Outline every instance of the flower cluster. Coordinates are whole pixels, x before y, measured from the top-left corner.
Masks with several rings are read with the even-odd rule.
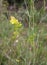
[[[18,27],[21,27],[22,25],[14,16],[10,16],[10,22],[11,24],[15,24],[17,28]]]

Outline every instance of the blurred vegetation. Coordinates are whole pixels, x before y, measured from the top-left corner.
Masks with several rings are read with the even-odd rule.
[[[12,6],[12,4],[8,2],[8,0],[0,0],[0,65],[47,65],[47,7],[46,9],[47,2],[46,0],[9,0],[10,1],[14,4]],[[22,1],[24,2],[22,3],[21,1]]]

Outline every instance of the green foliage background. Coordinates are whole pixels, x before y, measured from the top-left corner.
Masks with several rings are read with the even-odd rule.
[[[7,9],[6,5],[4,8],[3,4],[0,4],[1,5],[0,8],[1,9],[0,12],[1,10],[0,14],[1,12],[0,17],[0,65],[11,65],[9,64],[14,65],[47,65],[47,13],[45,8],[46,6],[45,7],[46,2],[47,1],[43,0],[43,6],[38,10],[34,7],[34,3],[35,4],[33,0],[28,0],[26,3],[28,2],[28,7],[27,5],[26,9],[23,9],[23,5],[21,8],[19,8],[18,12],[14,11],[7,10]],[[15,26],[10,23],[10,19],[9,19],[11,15],[15,16],[20,22],[21,20],[22,26],[21,28],[16,28],[16,29],[13,27]],[[1,3],[2,0],[0,0]],[[27,23],[28,26],[26,26]],[[8,20],[7,18],[8,15]],[[7,16],[6,14],[7,12]],[[39,0],[38,1],[39,3]]]

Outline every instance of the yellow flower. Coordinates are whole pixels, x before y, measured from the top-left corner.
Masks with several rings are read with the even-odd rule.
[[[13,32],[14,35],[19,33],[16,31]]]
[[[10,17],[10,22],[11,24],[15,24],[17,27],[23,25],[13,16]]]
[[[18,59],[16,59],[16,62],[20,62],[20,60]]]
[[[18,20],[14,17],[12,15],[10,18],[10,22],[13,24],[19,24]]]

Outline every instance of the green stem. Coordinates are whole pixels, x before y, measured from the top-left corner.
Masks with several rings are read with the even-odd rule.
[[[33,45],[34,43],[33,49],[34,57],[33,61],[33,65],[35,65],[35,59],[36,61],[35,56],[35,47],[34,40],[34,36],[33,38]],[[34,34],[34,11],[33,13],[33,36]],[[34,10],[34,0],[33,2],[33,12]]]
[[[31,16],[33,8],[32,10],[32,4],[33,0],[30,0],[28,6],[29,9],[28,9],[30,17],[29,15],[29,34],[30,36],[31,26]]]
[[[45,11],[45,7],[46,1],[44,0],[44,13]]]

